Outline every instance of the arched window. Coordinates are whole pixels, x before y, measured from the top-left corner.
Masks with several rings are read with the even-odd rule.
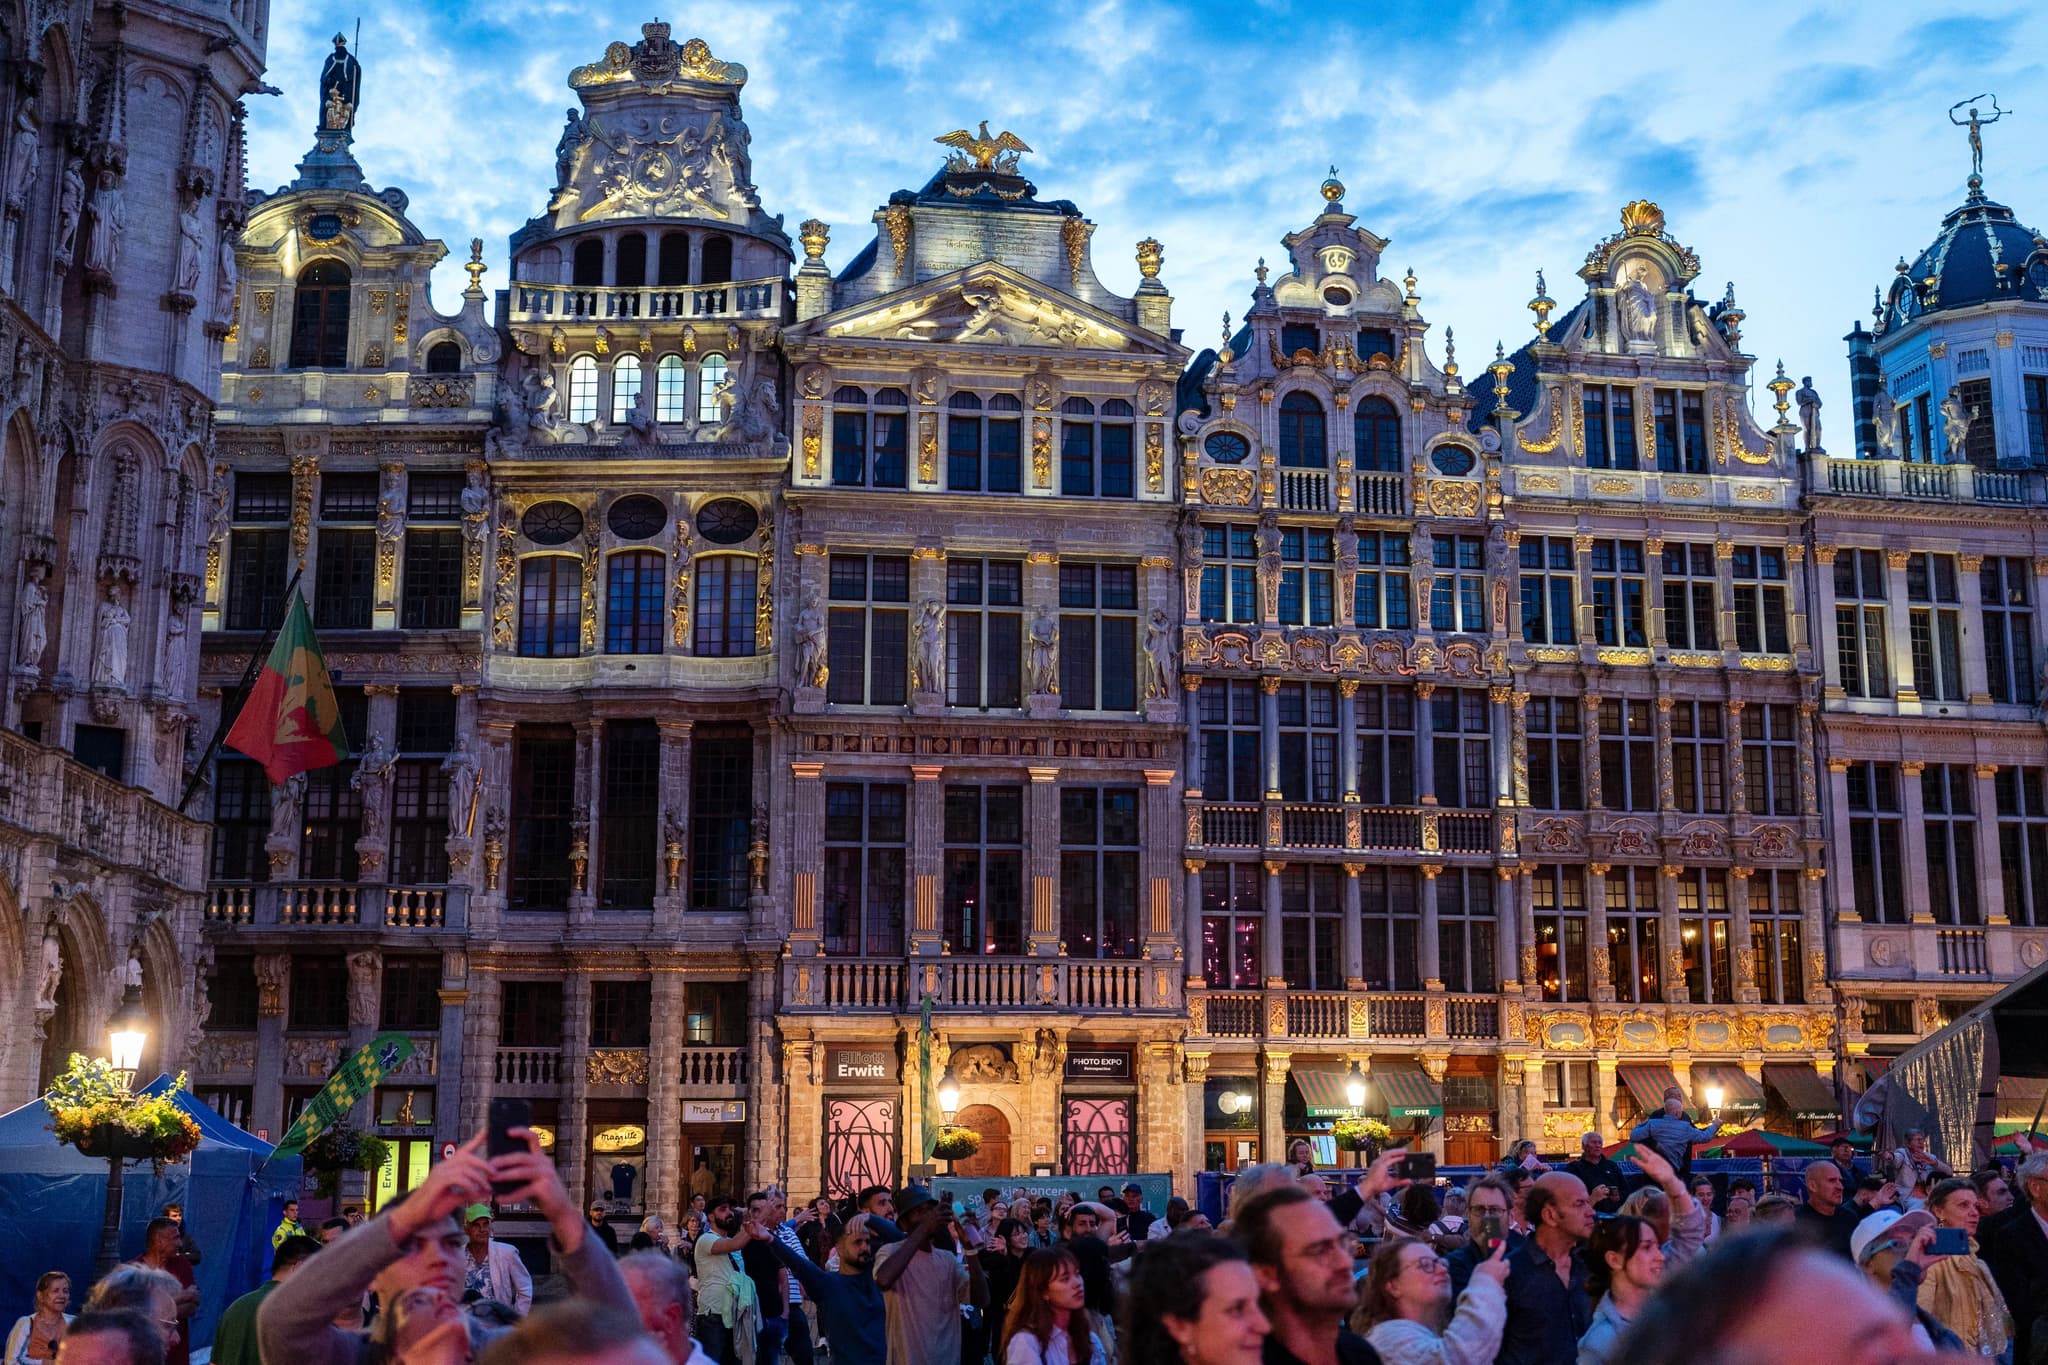
[[[1325,413],[1319,401],[1310,394],[1298,390],[1285,395],[1280,404],[1279,464],[1285,467],[1316,468],[1328,467]]]
[[[658,423],[678,423],[687,419],[686,370],[680,355],[671,353],[661,357],[657,364],[657,380],[655,418]]]
[[[451,341],[442,341],[431,346],[426,353],[425,368],[426,373],[459,373],[462,365],[462,353],[459,345]]]
[[[579,355],[571,362],[569,374],[568,419],[574,422],[589,422],[594,420],[597,414],[598,382],[598,369],[595,359],[588,355]]]
[[[615,253],[614,280],[617,286],[623,288],[645,287],[648,251],[646,235],[639,233],[627,233],[618,240]]]
[[[613,554],[608,561],[605,651],[610,654],[659,654],[662,650],[662,624],[665,582],[665,555],[658,551],[632,551]]]
[[[727,361],[724,355],[714,352],[705,355],[699,368],[699,390],[698,421],[707,423],[721,421],[723,416],[719,396],[727,375]]]
[[[704,241],[701,258],[700,282],[707,284],[725,282],[732,280],[733,262],[733,244],[730,238],[722,236],[710,236]]]
[[[664,232],[660,239],[658,252],[657,283],[662,286],[676,286],[689,284],[689,265],[690,243],[689,234],[681,231]]]
[[[351,272],[345,263],[324,259],[306,267],[298,276],[289,364],[293,368],[339,368],[347,365]]]
[[[1360,472],[1399,472],[1402,467],[1400,420],[1396,409],[1388,400],[1377,396],[1366,396],[1358,402],[1354,419],[1355,467]]]
[[[519,655],[531,657],[572,657],[579,653],[580,641],[582,564],[577,557],[566,555],[544,555],[526,558],[522,563],[519,644]]]
[[[744,554],[699,556],[694,562],[696,593],[693,653],[700,657],[747,657],[756,654],[755,616],[757,584],[757,560]]]
[[[603,284],[604,257],[604,246],[601,240],[587,239],[576,244],[573,257],[572,284],[582,286],[599,286]]]
[[[638,355],[618,356],[613,365],[611,420],[615,423],[625,423],[638,405],[642,382],[642,367]]]

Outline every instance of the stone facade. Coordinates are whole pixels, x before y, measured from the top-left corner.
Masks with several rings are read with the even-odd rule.
[[[208,1006],[189,966],[199,954],[205,824],[178,813],[207,737],[195,720],[198,602],[218,363],[234,288],[232,239],[245,217],[241,101],[262,71],[265,5],[261,4],[12,4],[0,16],[0,355],[0,621],[0,726],[0,1000],[0,1105],[27,1103],[73,1051],[104,1053],[106,1020],[135,983],[153,1020],[142,1068],[178,1070]]]

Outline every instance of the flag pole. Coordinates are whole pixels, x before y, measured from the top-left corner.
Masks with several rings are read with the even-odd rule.
[[[207,747],[187,783],[176,809],[182,814],[201,782],[207,766],[216,754],[250,690],[257,673],[273,647],[285,621],[289,616],[291,601],[303,572],[302,566],[293,571],[281,597],[282,613],[277,621],[267,630],[263,639],[253,653],[231,698],[224,698],[215,730]]]

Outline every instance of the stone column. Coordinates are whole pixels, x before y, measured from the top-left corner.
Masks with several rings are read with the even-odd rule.
[[[1676,812],[1675,773],[1671,712],[1675,703],[1670,695],[1660,694],[1654,700],[1653,720],[1655,764],[1659,812]]]
[[[443,1071],[444,1103],[449,1097],[445,1091],[454,1077],[459,1076],[459,1120],[456,1131],[464,1137],[483,1129],[487,1120],[487,1106],[496,1082],[496,1054],[500,1036],[502,997],[500,978],[495,971],[473,973],[463,1010],[463,1067],[452,1075],[445,1065]],[[448,1021],[447,996],[461,990],[460,980],[451,974],[444,976],[444,1028]],[[459,983],[451,987],[447,983],[453,979]]]
[[[489,941],[508,903],[510,843],[510,827],[506,796],[512,786],[515,728],[511,721],[482,717],[476,722],[483,741],[479,761],[478,785],[480,813],[478,827],[481,867],[476,876],[477,891],[470,897],[469,918],[473,941]]]
[[[1800,808],[1803,815],[1816,818],[1822,813],[1817,776],[1816,738],[1814,720],[1816,709],[1814,702],[1803,700],[1796,705],[1798,724],[1795,732],[1800,792]],[[1841,810],[1844,804],[1838,798],[1834,809]],[[1847,847],[1845,842],[1837,847]]]
[[[603,718],[578,721],[574,726],[576,760],[570,852],[571,878],[567,910],[571,927],[593,923],[597,899],[595,888],[599,872],[593,855],[598,824],[598,795],[602,789]]]
[[[1539,991],[1533,889],[1533,867],[1526,864],[1518,868],[1520,885],[1515,888],[1514,899],[1518,940],[1517,964],[1520,982],[1525,992],[1531,993]]]
[[[1753,945],[1749,878],[1755,873],[1751,867],[1736,865],[1728,870],[1732,949],[1734,956],[1734,984],[1737,1004],[1760,1004],[1759,967],[1768,972],[1768,964],[1757,963]]]
[[[1667,863],[1661,866],[1657,892],[1661,924],[1660,933],[1665,949],[1664,1000],[1667,1005],[1686,1002],[1689,998],[1684,969],[1677,880],[1684,870],[1681,866]]]
[[[823,1050],[810,1039],[785,1038],[782,1043],[782,1072],[785,1097],[784,1116],[785,1175],[792,1204],[818,1196],[822,1187],[822,1101],[814,1066]]]
[[[1979,763],[1973,766],[1973,798],[1975,845],[1980,908],[1984,923],[1993,926],[2009,926],[2003,868],[1999,845],[1997,804],[1995,780],[2000,765]]]
[[[1281,680],[1276,677],[1264,677],[1260,679],[1261,693],[1261,741],[1264,775],[1264,797],[1268,802],[1282,799],[1280,770],[1277,695]]]
[[[1365,989],[1363,973],[1362,914],[1360,885],[1359,880],[1363,865],[1348,861],[1344,866],[1346,877],[1343,894],[1342,948],[1347,991],[1361,991]]]
[[[1511,783],[1510,794],[1516,806],[1525,808],[1531,803],[1528,775],[1528,746],[1526,722],[1526,708],[1530,695],[1526,689],[1518,687],[1512,690],[1510,697],[1510,735],[1509,744]]]
[[[1181,679],[1183,692],[1182,715],[1184,734],[1183,783],[1185,796],[1198,799],[1203,791],[1205,780],[1203,765],[1201,718],[1198,693],[1203,681],[1201,674],[1183,673]]]
[[[1145,958],[1169,959],[1174,955],[1177,942],[1173,917],[1172,888],[1176,850],[1181,838],[1181,825],[1177,816],[1174,789],[1175,769],[1144,769],[1145,783],[1142,835],[1145,890],[1143,936]],[[1182,908],[1184,914],[1198,917],[1198,901]]]
[[[1260,1114],[1260,1161],[1276,1161],[1284,1159],[1286,1147],[1285,1112],[1285,1090],[1291,1059],[1290,1051],[1262,1047],[1260,1051],[1261,1077]]]
[[[1448,1068],[1449,1056],[1444,1054],[1421,1054],[1417,1059],[1424,1072],[1440,1090]],[[1436,1157],[1439,1163],[1443,1163],[1445,1156],[1445,1129],[1440,1119],[1422,1138],[1422,1149]]]
[[[587,1109],[587,1073],[591,1019],[591,977],[587,972],[571,967],[564,981],[563,1038],[556,1159],[571,1201],[581,1206],[586,1194],[589,1161]]]
[[[660,850],[654,920],[660,933],[671,937],[680,930],[689,901],[689,845],[690,775],[692,721],[664,717],[656,719],[659,734]]]
[[[686,1162],[681,1145],[680,1115],[681,1058],[685,1032],[685,981],[681,970],[659,962],[654,965],[650,986],[651,1027],[649,1053],[647,1152],[644,1194],[646,1214],[657,1214],[672,1225],[679,1219]]]
[[[1601,1053],[1595,1058],[1594,1091],[1596,1118],[1595,1126],[1601,1134],[1604,1141],[1617,1141],[1621,1138],[1614,1116],[1618,1092],[1617,1079],[1617,1059],[1613,1053]]]
[[[1582,697],[1582,754],[1585,802],[1589,811],[1604,807],[1601,776],[1600,741],[1600,711],[1601,697],[1596,693],[1589,692]]]
[[[1822,882],[1825,872],[1821,867],[1807,867],[1799,887],[1804,927],[1802,937],[1807,961],[1806,978],[1806,998],[1811,1002],[1825,1000],[1828,982],[1825,917],[1822,902]]]
[[[1587,883],[1586,890],[1588,918],[1590,997],[1594,1002],[1607,1003],[1616,1000],[1612,982],[1612,958],[1608,925],[1605,881],[1610,868],[1610,864],[1595,862],[1586,866]]]
[[[1726,737],[1728,808],[1731,813],[1740,813],[1748,810],[1748,800],[1746,786],[1746,762],[1743,743],[1742,720],[1747,705],[1742,698],[1732,698],[1725,703],[1725,731]]]
[[[1654,650],[1664,650],[1668,644],[1668,624],[1664,608],[1663,575],[1662,560],[1665,543],[1663,536],[1650,535],[1644,541],[1645,563],[1645,588],[1647,599],[1649,634],[1649,643]]]
[[[1342,679],[1339,683],[1338,719],[1339,723],[1339,768],[1342,800],[1351,804],[1359,801],[1359,774],[1356,699],[1358,683],[1355,679]]]
[[[1909,599],[1906,569],[1911,555],[1906,550],[1886,551],[1887,632],[1895,698],[1901,705],[1919,701],[1911,644]],[[1910,823],[1908,829],[1918,828]]]
[[[1209,1052],[1189,1050],[1183,1056],[1185,1083],[1182,1089],[1186,1117],[1183,1161],[1172,1169],[1194,1172],[1204,1170],[1206,1127],[1205,1088],[1211,1057]]]
[[[1265,876],[1262,885],[1262,957],[1261,970],[1265,987],[1270,991],[1284,990],[1286,985],[1283,964],[1282,943],[1283,923],[1280,875],[1286,864],[1278,860],[1267,860],[1262,865]]]
[[[1521,1089],[1523,1120],[1521,1136],[1541,1140],[1545,1107],[1542,1073],[1543,1059],[1538,1056],[1525,1056],[1521,1061],[1523,1081]]]
[[[1808,654],[1816,643],[1809,632],[1807,619],[1808,591],[1804,573],[1805,545],[1795,541],[1785,547],[1787,566],[1788,641],[1795,659]],[[1821,621],[1819,644],[1824,648],[1832,637],[1832,610]]]
[[[348,1021],[346,1048],[350,1055],[368,1043],[376,1031],[381,1010],[381,954],[375,950],[361,949],[350,953],[346,956]],[[360,1129],[369,1127],[374,1121],[374,1092],[355,1103],[350,1112],[349,1121]]]
[[[1182,941],[1185,980],[1188,988],[1200,988],[1205,982],[1204,940],[1202,921],[1202,874],[1207,862],[1199,859],[1184,859],[1183,864],[1185,872]]]
[[[1423,681],[1415,684],[1416,704],[1416,735],[1415,768],[1419,804],[1432,807],[1437,804],[1433,746],[1433,713],[1432,700],[1435,689],[1435,683]]]
[[[1423,864],[1420,869],[1422,875],[1418,961],[1426,991],[1442,992],[1445,986],[1441,978],[1440,949],[1440,925],[1437,880],[1443,870],[1442,864]]]
[[[1028,952],[1034,956],[1057,957],[1060,947],[1058,884],[1059,841],[1057,767],[1028,767],[1029,783],[1025,792],[1026,862],[1030,875]]]
[[[952,930],[941,927],[940,890],[944,835],[943,764],[917,764],[911,766],[912,781],[909,799],[910,870],[912,894],[912,913],[909,923],[907,951],[911,956],[936,956],[941,952],[944,934]],[[955,951],[978,954],[979,944],[953,944]]]
[[[748,1084],[744,1093],[749,1109],[746,1158],[750,1188],[758,1188],[782,1179],[787,1167],[782,1109],[787,1094],[784,1086],[776,1084],[775,1069],[779,1043],[776,1019],[778,988],[775,959],[766,953],[754,955],[749,989]]]
[[[466,987],[466,953],[457,952],[447,955],[438,996],[441,1007],[440,1026],[436,1043],[436,1118],[433,1135],[436,1142],[461,1141],[477,1129],[461,1127],[460,1107],[465,1089],[465,1070],[470,1064],[469,1034],[470,992]]]
[[[288,953],[258,954],[254,964],[259,993],[257,1050],[250,1116],[251,1127],[267,1127],[280,1140],[284,1132],[283,1105],[284,1024],[289,1001],[291,957]]]
[[[791,917],[788,945],[791,956],[811,956],[821,951],[822,926],[819,921],[824,803],[823,762],[791,762],[790,827],[786,845],[791,874]]]
[[[1925,765],[1922,761],[1910,760],[1901,764],[1902,856],[1907,903],[1904,909],[1912,923],[1934,923],[1934,918],[1929,885],[1925,842],[1922,833],[1926,822],[1921,780]]]
[[[1139,1159],[1145,1170],[1180,1171],[1200,1168],[1181,1165],[1189,1144],[1187,1132],[1188,1107],[1184,1104],[1178,1074],[1178,1045],[1170,1041],[1149,1041],[1137,1044]]]
[[[1520,869],[1513,866],[1497,867],[1496,940],[1496,965],[1503,992],[1519,991],[1522,984],[1522,971],[1518,949],[1520,914],[1518,894],[1521,880]]]

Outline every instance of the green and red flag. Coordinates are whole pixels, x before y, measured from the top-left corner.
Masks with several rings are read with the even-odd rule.
[[[272,649],[226,739],[230,745],[262,765],[271,784],[281,784],[295,774],[339,764],[349,756],[348,742],[340,719],[336,697],[302,595],[295,591],[285,620]]]

